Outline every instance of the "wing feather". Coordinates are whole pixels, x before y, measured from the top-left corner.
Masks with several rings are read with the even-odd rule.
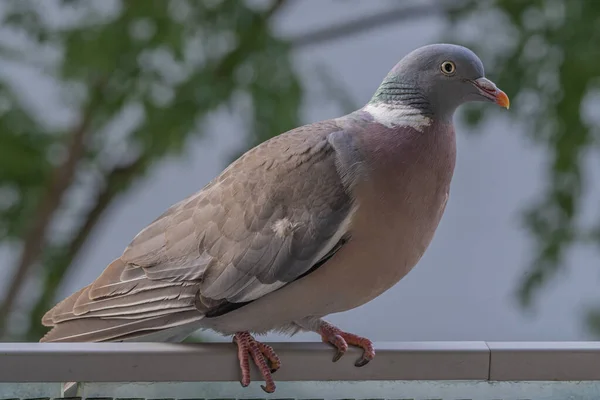
[[[325,121],[296,129],[267,141],[247,152],[199,192],[174,205],[136,236],[119,259],[113,261],[95,281],[59,304],[43,318],[44,324],[55,327],[43,341],[83,340],[88,341],[118,340],[150,330],[165,329],[238,307],[229,303],[244,304],[267,294],[306,274],[325,257],[330,257],[347,238],[354,206],[347,187],[340,177],[338,155],[327,137],[340,130],[334,121]]]

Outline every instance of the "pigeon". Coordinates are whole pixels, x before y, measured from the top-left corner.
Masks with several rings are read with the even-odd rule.
[[[456,145],[453,116],[458,106],[468,102],[491,102],[508,109],[508,96],[485,76],[482,61],[470,49],[454,44],[430,44],[411,51],[396,64],[364,107],[344,116],[302,126],[273,137],[246,152],[198,192],[175,204],[133,238],[120,257],[111,262],[98,278],[48,311],[41,322],[51,329],[40,342],[102,342],[145,341],[180,342],[196,331],[209,329],[230,337],[237,346],[242,386],[250,385],[250,361],[254,361],[264,380],[263,390],[271,394],[276,388],[272,375],[282,364],[273,348],[254,337],[272,331],[293,335],[298,332],[315,332],[336,349],[335,362],[353,345],[363,350],[355,365],[361,367],[375,358],[375,350],[370,339],[346,332],[323,319],[327,315],[347,311],[367,303],[395,285],[417,264],[432,240],[446,206],[456,158]]]

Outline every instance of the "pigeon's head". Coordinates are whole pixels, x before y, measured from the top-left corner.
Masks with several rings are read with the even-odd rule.
[[[493,102],[505,108],[509,108],[509,100],[506,94],[484,76],[484,67],[477,55],[467,48],[461,46],[449,44],[434,44],[421,47],[406,55],[390,72],[374,96],[373,100],[395,105],[410,107],[441,117],[446,116],[451,117],[457,107],[467,102],[480,101]]]

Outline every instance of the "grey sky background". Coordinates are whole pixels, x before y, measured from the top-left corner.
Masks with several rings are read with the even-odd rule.
[[[589,340],[582,318],[586,306],[600,303],[598,253],[586,248],[576,248],[569,257],[568,270],[546,286],[536,302],[535,313],[524,312],[517,305],[513,292],[531,253],[531,242],[521,226],[519,212],[543,189],[544,152],[529,142],[508,111],[486,123],[481,132],[469,132],[465,126],[457,124],[458,158],[449,202],[443,219],[431,246],[417,267],[396,286],[372,302],[352,311],[330,316],[329,320],[346,330],[380,341],[409,340]],[[110,261],[119,256],[134,235],[169,206],[199,189],[222,170],[241,143],[244,128],[242,120],[222,109],[209,120],[210,135],[190,143],[183,157],[167,160],[156,167],[148,178],[138,184],[111,209],[61,291],[66,296],[94,279]],[[342,112],[316,77],[316,67],[324,67],[345,87],[352,101],[361,106],[367,101],[385,75],[403,55],[418,46],[444,40],[446,26],[442,20],[431,17],[388,26],[348,38],[310,47],[297,52],[295,58],[306,89],[303,117],[305,123],[339,116]],[[292,2],[276,22],[280,35],[292,36],[389,7],[390,1],[367,1],[306,0]],[[53,89],[50,83],[38,83],[23,71],[13,71],[38,109],[49,118],[68,119],[68,115],[52,101]],[[600,162],[590,159],[592,192],[586,200],[586,219],[597,214],[600,197]],[[320,340],[315,334],[299,334],[292,340]],[[278,335],[268,335],[269,340],[290,340]],[[8,272],[2,267],[0,280]]]

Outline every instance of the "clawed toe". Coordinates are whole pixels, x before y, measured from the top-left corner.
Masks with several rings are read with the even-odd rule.
[[[372,343],[370,340],[350,333],[344,332],[330,324],[323,321],[319,330],[323,341],[332,344],[337,350],[333,358],[333,362],[337,362],[346,352],[349,345],[359,347],[363,349],[363,353],[360,359],[355,362],[355,367],[362,367],[369,363],[375,356],[375,351]]]
[[[367,358],[363,355],[360,359],[355,362],[355,366],[358,367],[362,367],[369,363],[372,360]]]
[[[272,373],[278,370],[281,366],[281,362],[272,347],[259,342],[252,337],[249,332],[240,332],[235,334],[233,340],[238,345],[238,355],[242,377],[240,382],[243,387],[247,387],[250,383],[250,375],[249,360],[251,356],[265,381],[265,385],[260,386],[266,393],[274,393],[276,386],[272,377]]]
[[[337,362],[345,353],[345,352],[338,349],[335,354],[332,360],[333,362]]]
[[[278,356],[272,347],[257,341],[256,342],[262,354],[266,358],[270,365],[270,372],[275,373],[281,366],[281,362]]]

